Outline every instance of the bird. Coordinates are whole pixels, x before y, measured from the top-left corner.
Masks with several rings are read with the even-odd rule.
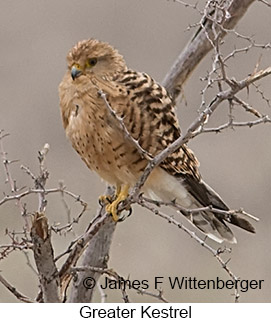
[[[162,151],[182,135],[176,112],[176,104],[165,88],[144,72],[139,72],[129,68],[120,52],[108,43],[91,38],[86,40],[79,41],[67,54],[67,69],[59,87],[60,108],[64,129],[73,147],[90,170],[94,171],[106,182],[114,187],[116,192],[112,202],[107,199],[106,212],[112,215],[114,221],[119,221],[118,205],[127,198],[130,189],[136,184],[149,162],[147,156],[141,153],[124,132],[118,120],[122,121],[130,135],[148,155],[152,158]],[[174,202],[182,207],[180,211],[187,219],[205,235],[219,243],[224,242],[236,243],[236,239],[228,223],[255,234],[255,229],[250,222],[240,215],[228,212],[229,208],[218,194],[208,185],[204,181],[199,171],[199,163],[193,152],[187,145],[183,144],[180,148],[167,157],[159,166],[155,167],[144,184],[141,192],[156,200],[164,202]],[[210,207],[198,212],[190,212],[191,209]],[[109,110],[108,104],[114,113],[119,119],[115,118]],[[106,94],[106,101],[100,94]]]

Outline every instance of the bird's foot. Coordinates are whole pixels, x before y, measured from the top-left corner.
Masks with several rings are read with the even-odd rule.
[[[99,197],[99,204],[102,206],[107,205],[112,203],[112,201],[113,197],[110,195],[102,195],[100,196]]]
[[[116,222],[121,221],[124,219],[120,219],[118,213],[118,205],[125,200],[128,196],[129,189],[129,185],[124,185],[123,188],[119,188],[118,186],[116,193],[116,197],[114,201],[110,203],[110,202],[106,205],[106,209],[107,213],[112,215],[113,219]],[[129,213],[128,217],[131,213],[131,208],[129,208]]]

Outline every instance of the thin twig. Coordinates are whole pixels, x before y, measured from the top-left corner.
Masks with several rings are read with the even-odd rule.
[[[210,4],[218,3],[213,1],[208,1],[205,7],[205,11],[207,15],[205,13],[206,24],[203,18],[201,21],[201,27],[192,38],[185,48],[178,57],[165,77],[162,83],[167,89],[175,101],[178,97],[185,82],[196,67],[209,51],[213,49],[210,39],[213,39],[212,30],[212,21],[207,9],[209,5],[212,10],[213,8]],[[227,2],[228,6],[224,8],[228,13],[228,17],[223,24],[223,28],[227,29],[231,29],[235,26],[245,13],[248,8],[255,0],[236,0]],[[221,37],[226,36],[226,31],[223,31]],[[218,26],[218,22],[215,23],[220,29],[222,25]]]
[[[235,297],[236,295],[235,301],[237,301],[239,297],[237,282],[239,278],[232,272],[228,265],[228,261],[224,261],[220,256],[221,252],[222,253],[221,249],[217,249],[217,250],[213,248],[209,245],[194,232],[185,227],[183,224],[177,221],[172,217],[147,204],[143,199],[139,199],[138,204],[145,208],[149,210],[154,214],[166,220],[167,222],[176,226],[180,229],[184,231],[186,233],[198,243],[212,254],[235,283]]]
[[[101,90],[99,90],[98,93],[104,101],[108,110],[113,118],[118,122],[118,124],[121,128],[124,133],[126,138],[133,144],[138,151],[142,157],[148,160],[152,160],[152,158],[150,154],[140,146],[139,142],[133,138],[133,137],[128,130],[124,123],[124,119],[117,115],[117,114],[113,109],[109,103],[106,97],[106,94]]]
[[[190,209],[184,207],[174,201],[170,202],[159,201],[151,199],[143,195],[140,195],[139,200],[147,202],[155,205],[159,207],[163,205],[164,206],[169,206],[174,208],[177,210],[182,212],[186,214],[196,214],[200,212],[204,212],[209,211],[227,216],[237,215],[241,214],[253,220],[258,222],[259,220],[260,219],[248,213],[241,208],[240,209],[232,210],[226,210],[218,209],[214,207],[211,205],[204,207],[202,207]]]
[[[3,196],[5,197],[0,200],[0,206],[5,203],[11,201],[15,200],[19,200],[29,195],[34,194],[44,193],[46,195],[57,193],[63,193],[75,199],[75,201],[81,202],[79,203],[86,208],[87,204],[86,202],[82,200],[80,196],[73,193],[69,191],[64,188],[60,187],[57,188],[45,189],[32,189],[30,188],[18,194],[11,195],[9,196]]]
[[[253,121],[249,121],[239,122],[230,121],[224,124],[217,127],[211,128],[203,128],[201,129],[201,133],[213,133],[211,132],[219,133],[224,130],[228,128],[244,127],[248,127],[250,128],[254,126],[266,123],[271,123],[271,119],[267,116],[263,116],[263,117]]]
[[[26,258],[26,263],[28,266],[32,271],[35,275],[38,275],[38,273],[36,269],[36,267],[35,269],[31,262],[29,255],[27,251],[23,250],[23,252]]]
[[[90,271],[97,272],[101,274],[105,274],[114,280],[120,282],[120,287],[123,297],[124,301],[130,300],[129,299],[129,297],[126,291],[126,287],[124,282],[128,280],[118,274],[115,270],[106,268],[99,268],[91,266],[76,266],[78,267],[73,267],[71,268],[71,272],[79,272]],[[158,293],[150,292],[143,288],[138,288],[134,287],[131,283],[130,289],[137,291],[138,294],[142,295],[146,295],[157,299],[165,303],[169,302],[164,298],[162,290],[158,290]]]
[[[267,1],[263,0],[259,0],[257,1],[261,2],[269,7],[271,7],[271,4]]]
[[[245,111],[250,113],[257,117],[258,118],[262,118],[263,116],[262,114],[252,107],[247,103],[236,96],[235,97],[234,95],[233,100],[236,102],[245,109]]]
[[[7,152],[5,151],[3,143],[3,139],[9,135],[9,134],[4,133],[4,130],[0,130],[0,152],[2,156],[2,161],[4,166],[6,177],[6,182],[8,182],[12,193],[15,193],[19,191],[17,187],[16,182],[12,177],[9,165],[16,161],[12,161],[8,160],[7,156]],[[20,199],[17,199],[16,203],[18,206],[20,210],[20,212],[23,217],[24,218],[26,227],[29,229],[30,226],[28,220],[26,216],[26,211],[25,206]]]
[[[34,301],[29,298],[21,293],[13,286],[0,274],[0,281],[15,297],[19,300],[26,303],[34,303]]]
[[[236,94],[256,81],[267,76],[271,74],[271,67],[269,67],[264,70],[262,70],[238,82],[234,80],[231,80],[231,87],[224,91],[217,93],[215,97],[211,101],[207,107],[200,114],[189,127],[185,134],[181,136],[177,139],[165,149],[154,157],[148,164],[140,178],[134,187],[128,200],[131,202],[136,199],[139,194],[141,189],[151,173],[153,169],[165,160],[168,156],[174,152],[183,145],[203,131],[203,126],[206,121],[218,107],[220,104],[226,100],[232,99]],[[251,126],[252,126],[258,123],[269,122],[269,118],[266,117],[262,120],[256,120],[256,122],[251,122]],[[239,122],[239,126],[243,125]]]

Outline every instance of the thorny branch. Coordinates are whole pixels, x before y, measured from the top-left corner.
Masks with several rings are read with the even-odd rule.
[[[138,201],[141,203],[143,201],[148,203],[153,204],[159,207],[162,206],[169,206],[176,209],[178,211],[179,211],[183,212],[187,214],[191,214],[208,211],[212,211],[216,213],[226,215],[224,216],[237,215],[243,215],[255,221],[259,221],[260,220],[256,217],[248,213],[241,208],[236,210],[228,210],[228,211],[215,208],[211,205],[204,207],[202,207],[190,209],[183,207],[175,201],[170,202],[166,202],[154,200],[146,197],[141,194],[139,197]]]
[[[207,1],[203,11],[199,10],[197,4],[195,7],[201,16],[200,23],[195,25],[200,27],[185,48],[180,54],[165,77],[162,83],[167,89],[175,101],[180,94],[183,86],[191,74],[200,62],[207,54],[210,50],[214,49],[213,45],[214,38],[215,36],[213,32],[217,29],[221,31],[220,38],[222,38],[227,34],[226,30],[233,29],[246,12],[249,7],[255,0],[234,0],[227,4],[223,0],[222,3],[224,7],[219,5],[217,1]],[[183,1],[177,1],[183,4]],[[218,19],[215,19],[218,13]]]
[[[117,125],[120,126],[125,135],[125,136],[135,147],[139,152],[142,157],[148,160],[150,160],[152,159],[149,153],[142,148],[139,144],[139,143],[136,139],[132,137],[124,123],[124,119],[117,115],[117,114],[114,110],[110,105],[106,97],[106,94],[101,90],[99,90],[98,93],[104,101],[106,106],[110,113],[113,118],[117,121]]]
[[[232,17],[233,8],[236,8],[238,2],[240,7],[240,1],[231,1],[231,7],[226,9],[222,7],[218,8],[222,15],[209,15],[209,11],[208,4],[213,3],[212,1],[208,1],[202,18],[200,24],[204,36],[209,44],[210,48],[214,50],[214,58],[212,67],[212,71],[208,74],[206,86],[202,92],[202,103],[199,111],[202,111],[183,135],[165,149],[151,159],[139,180],[133,188],[126,202],[120,209],[120,211],[132,203],[137,203],[147,208],[154,213],[159,215],[176,225],[187,233],[213,254],[222,266],[234,281],[238,279],[232,272],[220,256],[221,252],[213,249],[195,234],[179,223],[155,209],[146,205],[140,194],[141,189],[154,168],[164,161],[168,156],[190,140],[200,134],[208,132],[219,132],[227,128],[242,127],[251,127],[257,125],[271,122],[269,116],[262,114],[247,103],[237,97],[237,94],[244,89],[248,89],[250,85],[271,74],[271,67],[258,71],[255,69],[251,75],[240,81],[228,77],[225,63],[232,55],[228,55],[224,60],[220,50],[220,42],[222,37],[228,32],[233,32],[236,36],[250,41],[250,46],[265,48],[269,48],[271,44],[262,45],[258,45],[249,38],[242,35],[229,28],[233,27],[234,23],[229,21]],[[224,101],[228,101],[230,106],[230,113],[228,122],[215,128],[206,128],[205,126],[214,112]],[[174,91],[170,93],[174,96],[179,94],[178,89],[178,85],[180,81],[180,75],[188,77],[183,70],[178,74],[178,67],[182,66],[179,59],[176,63],[178,66],[173,66],[173,75],[169,73],[163,83],[170,89],[174,83]],[[240,122],[235,122],[232,113],[232,106],[233,102],[242,107],[246,112],[251,114],[257,118],[256,120]],[[207,89],[211,87],[216,82],[218,86],[218,93],[211,99],[209,104],[206,105],[204,96]],[[250,217],[255,220],[259,220],[241,209],[236,211],[222,211],[229,215],[235,213],[241,213]],[[246,9],[253,1],[243,1],[243,14]],[[214,81],[211,77],[212,74],[217,74],[220,70],[220,74]],[[235,301],[238,301],[239,295],[237,289],[235,292]],[[123,129],[124,124],[122,119],[118,119]],[[198,212],[199,210],[184,210],[187,212]],[[236,54],[238,50],[234,50],[232,57]],[[211,25],[204,22],[207,18]],[[192,71],[193,64],[188,66]],[[141,147],[137,147],[138,150],[141,154]],[[211,209],[211,205],[203,209]],[[194,56],[193,57],[194,61],[198,62]],[[181,59],[184,58],[181,53]],[[226,89],[222,88],[227,85]]]
[[[59,188],[46,189],[46,183],[49,173],[45,165],[45,158],[50,146],[46,144],[43,149],[39,152],[38,158],[39,162],[39,173],[37,177],[28,167],[20,166],[30,177],[34,183],[34,188],[30,188],[22,190],[14,189],[15,185],[11,184],[11,195],[5,195],[0,201],[0,206],[8,202],[14,201],[22,203],[22,200],[33,195],[38,196],[38,210],[33,217],[30,233],[26,227],[22,232],[9,231],[7,228],[5,233],[11,238],[11,243],[4,244],[0,245],[0,260],[6,257],[12,252],[18,250],[22,251],[30,249],[34,254],[35,264],[38,270],[38,275],[40,282],[41,291],[37,301],[52,302],[57,302],[61,301],[59,273],[55,265],[54,252],[51,242],[51,228],[55,233],[60,233],[71,229],[74,223],[78,223],[80,219],[85,212],[87,207],[87,203],[83,201],[80,197],[67,190],[61,182]],[[58,193],[72,197],[75,201],[80,203],[82,208],[77,217],[72,219],[68,223],[61,227],[55,225],[49,228],[48,224],[48,220],[45,213],[47,202],[47,196],[54,193]],[[17,182],[12,177],[10,169],[8,168],[7,155],[4,151],[3,144],[3,140],[6,136],[2,130],[0,140],[4,167],[7,179],[11,183]],[[13,293],[16,297],[22,301],[30,301],[24,297],[1,276],[0,282]],[[27,254],[27,262],[30,267],[35,270],[30,262]],[[24,207],[26,213],[26,205]]]
[[[158,215],[176,225],[187,233],[214,255],[217,260],[235,282],[238,278],[232,272],[227,265],[227,262],[224,262],[220,256],[217,250],[213,249],[193,232],[187,229],[186,227],[170,217],[146,205],[140,197],[140,191],[146,181],[154,168],[156,167],[172,153],[188,141],[201,133],[210,131],[210,129],[205,131],[204,126],[208,121],[209,118],[222,102],[226,100],[231,100],[235,97],[236,99],[236,94],[258,80],[271,74],[271,67],[260,71],[238,82],[235,80],[228,80],[229,89],[217,93],[210,103],[194,122],[190,126],[184,135],[179,138],[164,150],[154,157],[149,163],[145,169],[141,177],[132,190],[130,195],[127,200],[127,203],[123,207],[127,207],[127,204],[138,203]],[[229,125],[226,125],[221,128],[216,129],[216,133],[230,126],[248,126],[250,127],[256,124],[270,122],[269,116],[264,116],[252,122],[240,123],[231,121]],[[257,112],[246,106],[247,112],[259,115]],[[238,301],[239,296],[238,289],[235,292],[235,301]],[[249,216],[255,220],[258,220],[254,216],[250,216],[244,211],[238,212]],[[218,212],[222,212],[231,215],[233,211],[225,211],[217,210]],[[193,212],[193,210],[186,210],[186,212]],[[123,119],[118,121],[123,123]],[[195,210],[197,213],[199,210]]]
[[[32,303],[35,301],[33,301],[29,298],[21,293],[13,286],[0,274],[0,281],[15,297],[19,300],[26,303]]]
[[[250,37],[238,33],[234,27],[254,0],[236,0],[227,2],[228,7],[224,6],[226,2],[222,1],[207,1],[206,5],[203,10],[199,9],[198,4],[189,4],[183,1],[175,0],[177,2],[198,12],[201,16],[200,22],[188,27],[200,27],[176,61],[163,83],[176,101],[184,83],[200,61],[212,49],[214,53],[212,69],[202,81],[206,81],[206,85],[202,91],[202,101],[198,118],[190,125],[185,133],[166,149],[152,158],[129,133],[121,117],[117,115],[110,105],[104,92],[99,92],[116,124],[121,128],[127,138],[138,150],[143,157],[149,160],[149,163],[127,200],[127,204],[119,207],[121,212],[128,204],[136,203],[184,231],[213,255],[234,282],[239,278],[229,269],[228,261],[224,261],[220,255],[230,250],[225,248],[215,250],[193,232],[171,216],[160,211],[160,205],[172,206],[179,210],[184,210],[188,213],[210,210],[214,210],[211,206],[188,210],[173,202],[169,204],[148,199],[140,194],[141,189],[153,169],[159,165],[166,157],[193,138],[203,133],[212,132],[218,133],[227,128],[242,127],[249,127],[270,122],[269,116],[263,114],[236,96],[240,91],[253,85],[269,107],[271,102],[255,82],[271,74],[271,67],[258,71],[258,66],[249,77],[239,81],[228,77],[226,62],[233,58],[238,54],[247,53],[251,48],[270,49],[271,44],[258,44]],[[11,194],[5,195],[0,201],[0,206],[13,200],[19,206],[21,214],[25,216],[29,214],[23,201],[26,197],[38,195],[39,199],[39,205],[38,210],[40,215],[45,211],[48,195],[58,193],[69,196],[81,204],[82,208],[77,217],[70,219],[66,225],[54,225],[49,228],[56,233],[66,232],[72,229],[73,225],[78,222],[87,209],[87,204],[78,196],[70,192],[61,183],[58,188],[48,189],[45,186],[48,175],[44,162],[49,146],[45,146],[39,155],[40,173],[36,176],[29,168],[22,166],[23,170],[29,175],[34,182],[34,188],[18,188],[16,181],[11,177],[10,164],[16,162],[8,160],[7,155],[3,147],[3,139],[8,135],[0,130],[0,150],[7,180],[10,186]],[[53,276],[58,276],[62,295],[65,294],[73,275],[77,273],[89,270],[118,280],[123,278],[112,269],[89,266],[77,266],[78,261],[87,247],[110,219],[102,206],[85,232],[70,243],[67,249],[53,259],[55,264],[62,257],[67,256],[60,269]],[[29,236],[29,223],[21,234],[22,238],[18,239],[18,233],[6,231],[12,242],[0,246],[0,259],[7,256],[11,252],[15,250],[33,250],[34,245]],[[214,111],[225,101],[229,103],[229,121],[217,127],[209,128],[205,127]],[[221,51],[222,39],[228,32],[248,42],[248,46],[241,48],[236,48],[224,57]],[[232,113],[233,104],[238,106],[257,119],[248,121],[236,122]],[[19,292],[0,275],[0,282],[14,294],[20,300],[26,302],[32,301]],[[215,209],[216,213],[231,214],[242,214],[256,220],[258,219],[241,209],[225,211]],[[216,84],[219,92],[206,104],[205,92]],[[161,290],[157,294],[141,289],[138,293],[151,296],[161,301],[166,302]],[[122,295],[124,301],[130,301],[127,291],[123,288]],[[239,291],[235,289],[235,302],[239,297]],[[263,0],[258,1],[270,7],[269,3]],[[69,218],[70,214],[68,206],[64,204]],[[44,295],[40,294],[41,300]]]
[[[7,158],[7,154],[4,148],[3,143],[3,139],[9,135],[8,133],[4,133],[4,130],[0,130],[0,152],[2,156],[2,162],[4,166],[6,177],[6,183],[9,183],[10,187],[10,190],[12,194],[17,192],[21,190],[17,186],[17,185],[16,181],[12,178],[10,169],[10,165],[17,162],[19,160],[10,160]],[[20,199],[17,199],[17,204],[19,207],[21,215],[24,217],[26,227],[29,228],[29,225],[28,220],[26,216],[26,211],[25,206]]]
[[[153,207],[154,206],[149,205],[143,197],[142,197],[138,200],[138,204],[145,208],[149,210],[156,215],[166,220],[167,222],[176,226],[180,229],[182,230],[192,238],[198,243],[210,252],[211,252],[216,259],[231,278],[234,282],[238,282],[238,277],[234,274],[228,266],[229,260],[225,261],[221,258],[220,254],[222,254],[227,251],[230,251],[230,249],[215,249],[210,246],[193,231],[190,230],[185,226],[181,223],[175,220],[173,216],[170,216],[162,212],[158,209]],[[239,298],[239,293],[237,288],[237,284],[235,284],[236,287],[235,292],[235,301],[237,302]],[[190,210],[196,212],[196,208],[195,210]],[[153,201],[154,203],[157,201]]]
[[[76,267],[72,267],[71,269],[71,273],[75,273],[85,271],[89,271],[89,270],[103,274],[107,276],[111,279],[118,282],[120,286],[121,291],[124,302],[130,302],[129,297],[129,296],[126,291],[127,287],[126,285],[128,280],[118,274],[114,269],[102,268],[95,267],[89,266],[78,266]],[[151,292],[146,290],[146,289],[140,287],[136,288],[132,285],[131,284],[130,289],[135,290],[138,294],[142,295],[146,295],[161,301],[165,303],[169,302],[164,298],[162,290],[158,290],[158,293]]]
[[[132,191],[131,195],[129,199],[131,203],[139,194],[141,189],[148,178],[153,169],[156,167],[170,155],[184,144],[204,131],[204,126],[208,121],[210,117],[220,104],[225,101],[230,100],[239,92],[245,88],[247,88],[253,83],[260,79],[265,77],[271,74],[271,67],[260,71],[238,82],[234,80],[230,80],[230,87],[224,91],[218,92],[205,109],[199,115],[188,128],[184,135],[181,136],[177,139],[165,149],[155,156],[151,162],[150,161],[139,180],[134,187]],[[270,122],[268,116],[258,119],[256,123],[263,123]],[[248,122],[244,125],[251,127],[254,123]]]

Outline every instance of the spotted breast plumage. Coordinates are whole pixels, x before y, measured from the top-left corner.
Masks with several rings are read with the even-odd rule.
[[[137,181],[149,162],[127,138],[117,121],[110,113],[105,101],[100,94],[101,90],[105,94],[109,105],[122,120],[130,134],[149,155],[153,157],[163,150],[180,136],[181,132],[175,110],[175,106],[165,88],[160,85],[147,74],[134,71],[128,68],[123,58],[110,44],[93,39],[77,42],[67,55],[68,69],[59,87],[60,104],[64,128],[74,148],[89,168],[99,174],[99,176],[116,188],[116,199],[107,206],[108,213],[112,213],[114,221],[118,219],[117,212],[118,203],[127,197],[129,190]],[[143,188],[144,193],[148,194],[153,198],[167,202],[174,200],[184,208],[189,209],[207,206],[228,211],[227,207],[218,194],[214,191],[203,181],[199,172],[199,164],[193,152],[184,144],[152,171]],[[253,226],[245,219],[235,214],[229,215],[207,211],[195,213],[189,213],[182,209],[182,213],[197,227],[208,236],[219,242],[226,240],[233,243],[237,241],[227,223],[231,223],[251,232],[255,232]]]

